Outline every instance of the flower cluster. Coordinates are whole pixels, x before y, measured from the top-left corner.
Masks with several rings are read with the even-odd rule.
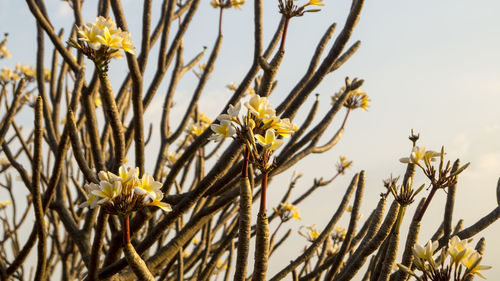
[[[139,180],[139,168],[134,169],[123,166],[119,170],[119,176],[109,172],[101,171],[98,175],[100,182],[99,184],[91,183],[84,185],[88,195],[88,200],[79,206],[94,208],[99,205],[110,214],[115,214],[126,215],[133,211],[137,211],[147,206],[156,206],[167,212],[171,210],[171,205],[160,201],[164,198],[161,189],[162,183],[155,181],[153,177],[145,173]]]
[[[340,226],[336,226],[332,233],[327,239],[326,248],[326,252],[328,256],[331,256],[339,252],[340,248],[340,244],[345,240],[345,237],[347,233],[346,229]]]
[[[314,223],[313,225],[307,226],[304,227],[304,226],[301,227],[298,233],[302,236],[306,238],[309,242],[313,242],[319,237],[320,233],[316,228],[316,226]],[[303,232],[303,228],[307,229],[306,230],[306,232]]]
[[[209,139],[217,142],[229,137],[238,136],[238,139],[245,143],[251,152],[254,158],[266,166],[261,168],[267,168],[267,164],[269,158],[273,151],[277,150],[283,143],[282,137],[289,137],[297,130],[297,126],[295,125],[287,118],[282,119],[277,116],[275,111],[269,103],[267,97],[261,97],[256,94],[252,94],[247,102],[244,104],[248,113],[241,118],[239,116],[241,109],[241,103],[234,105],[230,105],[226,114],[221,114],[216,118],[221,122],[218,124],[212,124],[211,127],[214,133]]]
[[[10,58],[11,56],[10,52],[8,50],[5,46],[0,46],[0,59],[6,58]]]
[[[6,200],[5,202],[0,201],[0,210],[2,210],[6,208],[7,206],[11,205],[11,201],[10,200]]]
[[[31,82],[35,80],[36,76],[36,71],[34,67],[28,65],[17,63],[14,69],[11,69],[7,67],[3,67],[0,71],[0,84],[4,85],[11,82],[15,82],[22,78],[26,80],[27,82]],[[43,72],[45,82],[50,82],[50,72],[48,69],[44,69],[44,74]]]
[[[276,213],[280,218],[282,222],[285,222],[291,220],[291,219],[300,220],[301,218],[298,211],[298,208],[294,205],[288,202],[280,203],[280,206],[277,208],[273,208]]]
[[[90,59],[96,63],[96,65],[101,71],[106,72],[110,59],[114,57],[121,57],[120,50],[122,50],[131,54],[135,55],[135,48],[131,39],[130,33],[117,28],[116,25],[111,18],[106,18],[99,16],[94,23],[87,22],[84,26],[77,27],[78,35],[78,41],[71,39],[68,44],[80,50]]]
[[[326,4],[321,0],[310,0],[302,6],[296,5],[294,3],[295,0],[278,0],[279,4],[278,5],[280,13],[284,15],[286,18],[290,18],[299,16],[303,16],[305,13],[310,12],[316,12],[321,11],[318,9],[305,9],[309,6],[323,6]]]
[[[13,70],[6,67],[3,67],[0,71],[0,83],[3,85],[5,85],[11,82],[14,82],[18,80],[19,78],[19,77]]]
[[[425,146],[414,146],[411,152],[409,157],[405,157],[398,159],[402,163],[410,163],[419,165],[423,159],[424,163],[428,163],[436,161],[436,157],[441,157],[442,154],[440,152],[436,152],[431,150],[425,150]]]
[[[358,89],[353,90],[348,93],[348,97],[343,106],[351,110],[358,108],[360,108],[366,111],[371,101],[368,96],[365,92],[358,88]],[[332,98],[332,104],[333,104],[343,95],[345,91],[345,87],[342,87]]]
[[[395,178],[392,178],[392,173],[391,176],[388,180],[384,181],[384,185],[388,190],[394,197],[397,202],[402,206],[407,206],[414,202],[416,195],[422,191],[426,184],[421,185],[417,190],[413,189],[413,179],[409,178],[407,182],[402,184],[398,186],[397,183],[399,177]]]
[[[405,163],[414,164],[422,169],[427,178],[431,181],[432,186],[436,188],[445,188],[455,184],[457,175],[466,169],[470,163],[468,163],[462,166],[452,167],[449,160],[445,165],[444,160],[445,151],[443,146],[440,152],[425,150],[425,146],[414,146],[409,157],[402,158],[398,161]],[[440,159],[440,164],[435,166],[430,163],[437,161],[438,156]]]
[[[429,241],[425,246],[415,245],[413,249],[415,267],[424,274],[419,278],[424,281],[429,280],[435,281],[442,280],[455,280],[459,281],[466,280],[466,277],[475,275],[486,278],[478,271],[490,269],[490,266],[479,265],[483,256],[477,251],[468,246],[468,241],[459,239],[456,235],[449,240],[447,249],[443,248],[439,254],[437,260],[433,257],[439,245],[438,241]],[[401,269],[413,276],[418,276],[408,268],[402,265],[398,264]]]
[[[193,115],[192,117],[192,121],[188,126],[185,132],[192,136],[198,136],[202,134],[210,125],[213,121],[207,116],[203,113],[201,111],[196,119]]]
[[[167,152],[166,161],[167,159],[167,165],[168,167],[172,167],[179,158],[181,155],[181,153],[175,152]]]
[[[226,85],[226,88],[231,91],[235,91],[239,88],[238,87],[235,82],[231,82],[231,83]],[[249,96],[255,95],[255,89],[252,87],[250,87],[245,91],[244,96],[251,95]]]
[[[340,174],[344,174],[346,169],[347,169],[352,166],[353,161],[348,161],[346,157],[342,156],[339,156],[339,161],[336,165],[337,172]]]
[[[6,33],[4,34],[4,38],[0,43],[0,59],[6,58],[10,58],[11,56],[11,55],[6,46],[7,41],[8,33]]]
[[[230,8],[234,8],[240,10],[242,5],[245,4],[245,0],[212,0],[210,3],[210,5],[214,8],[226,9]]]

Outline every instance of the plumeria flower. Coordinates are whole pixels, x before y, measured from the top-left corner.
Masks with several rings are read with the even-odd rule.
[[[303,227],[302,225],[301,229],[306,227],[307,231],[308,232],[304,233],[303,234],[302,230],[299,230],[299,234],[307,239],[308,241],[313,242],[319,237],[320,233],[321,232],[317,231],[316,226],[315,224],[312,225]]]
[[[360,108],[366,111],[367,111],[371,101],[366,93],[360,89],[356,89],[351,91],[350,91],[348,95],[349,95],[344,104],[344,108],[345,107],[352,110],[358,108]],[[342,87],[339,92],[336,93],[332,98],[332,104],[333,104],[343,95],[345,91],[345,87]]]
[[[435,162],[437,157],[441,157],[441,152],[430,151],[426,151],[424,154],[423,158],[426,163]]]
[[[122,178],[110,172],[106,171],[101,171],[98,173],[98,177],[100,181],[105,181],[109,182],[120,181],[122,180]]]
[[[122,31],[121,29],[116,27],[116,25],[111,18],[106,18],[99,16],[94,23],[88,22],[84,25],[76,28],[79,42],[71,38],[68,43],[72,46],[81,50],[85,56],[94,61],[101,71],[106,72],[110,59],[116,57],[123,57],[119,51],[120,49],[131,54],[136,55],[134,46],[129,32]]]
[[[425,148],[424,146],[418,147],[420,146],[417,146],[413,147],[410,157],[399,158],[401,159],[399,161],[402,163],[406,163],[419,164],[419,163],[423,158],[425,154]]]
[[[205,129],[206,127],[202,125],[194,123],[193,123],[191,124],[190,124],[186,131],[187,131],[187,133],[197,136],[201,135]]]
[[[332,233],[332,238],[339,241],[343,241],[344,240],[347,233],[347,230],[344,228],[338,225],[339,226],[336,226],[333,235]]]
[[[79,35],[78,40],[82,41],[87,42],[90,47],[95,50],[99,50],[101,47],[101,43],[98,39],[98,35],[99,37],[102,33],[102,30],[96,25],[92,25],[91,23],[87,23],[87,26],[85,26],[77,27],[77,31],[78,35]]]
[[[172,211],[171,205],[167,203],[160,201],[162,200],[164,195],[163,194],[162,192],[159,192],[156,197],[152,202],[147,205],[151,206],[155,206],[158,207],[163,210],[163,211],[168,212]]]
[[[298,211],[298,208],[294,205],[288,202],[283,202],[285,203],[280,203],[280,204],[279,208],[274,208],[274,210],[280,217],[283,222],[285,222],[291,219],[300,220],[301,218]]]
[[[304,5],[307,6],[311,5],[320,6],[324,6],[325,4],[325,3],[321,1],[323,0],[308,0],[310,1],[306,4]]]
[[[137,180],[139,175],[139,169],[138,167],[134,168],[129,168],[125,166],[122,165],[119,169],[119,176],[121,179],[122,183],[126,183],[133,180]]]
[[[1,202],[0,200],[0,210],[2,210],[6,208],[7,206],[11,205],[11,201],[9,200],[4,201],[6,202]]]
[[[139,185],[134,187],[134,192],[139,195],[145,195],[145,198],[150,198],[153,202],[158,197],[161,192],[162,183],[154,180],[154,178],[146,173],[144,173],[141,180]]]
[[[18,75],[23,76],[28,80],[34,80],[36,76],[36,72],[35,67],[24,64],[17,63],[16,66],[16,73],[17,71]]]
[[[436,241],[428,241],[425,246],[422,246],[418,244],[414,245],[413,252],[415,256],[428,261],[433,261],[432,257],[434,252],[438,247],[440,242]]]
[[[210,5],[214,8],[218,8],[225,9],[233,7],[236,9],[241,9],[241,7],[239,7],[245,3],[245,0],[212,0],[210,3]]]
[[[237,88],[237,84],[236,86],[235,82],[231,82],[230,84],[226,85],[226,88],[232,91],[235,91]]]
[[[251,95],[251,99],[244,104],[247,108],[256,118],[261,119],[270,119],[274,117],[275,115],[275,111],[272,107],[268,105],[268,99],[265,97],[261,97],[256,94]]]
[[[199,120],[202,124],[210,125],[213,121],[206,115],[202,112],[199,112],[198,116]]]
[[[0,72],[0,82],[7,83],[12,80],[13,75],[13,71],[10,69],[4,66]]]
[[[129,53],[133,55],[136,55],[135,48],[131,39],[131,36],[129,32],[122,32],[120,35],[122,39],[121,42],[121,47],[124,51]]]
[[[473,274],[477,275],[484,279],[487,279],[478,271],[483,270],[487,270],[491,268],[491,266],[487,266],[481,265],[479,264],[482,258],[481,254],[474,250],[471,254],[466,257],[461,261],[464,266],[468,268],[467,269],[466,273]]]
[[[11,54],[8,49],[4,46],[0,47],[0,58],[10,58],[11,56]]]
[[[265,149],[270,150],[275,150],[279,148],[283,143],[283,140],[276,138],[276,136],[274,130],[270,129],[269,128],[266,132],[265,137],[261,136],[262,135],[256,134],[255,137],[256,141]]]
[[[92,191],[92,192],[95,196],[99,197],[97,203],[98,204],[102,204],[111,201],[121,193],[122,187],[121,182],[117,181],[116,181],[112,183],[105,181],[101,181],[99,185],[99,188]]]
[[[239,102],[234,106],[230,104],[226,114],[222,114],[217,117],[218,120],[221,121],[226,120],[230,120],[237,119],[240,111],[241,109],[241,103]]]
[[[91,207],[89,208],[94,209],[98,204],[98,196],[97,196],[92,192],[97,191],[100,189],[99,185],[98,185],[94,183],[88,183],[90,184],[85,184],[84,187],[88,195],[88,200],[79,205],[80,208],[87,207]]]
[[[465,257],[469,255],[473,250],[472,248],[468,247],[467,239],[461,240],[456,235],[452,237],[448,243],[448,252],[453,262],[458,264]]]
[[[118,49],[122,47],[121,41],[122,43],[123,38],[120,36],[112,36],[112,35],[107,27],[104,27],[102,34],[97,36],[98,41],[102,44],[112,49]]]
[[[102,16],[100,16],[96,18],[96,20],[95,25],[100,29],[108,28],[109,30],[114,31],[116,27],[116,25],[111,18],[105,18]],[[89,22],[87,22],[87,25],[92,26],[93,24]]]
[[[353,162],[354,161],[348,161],[346,157],[342,156],[339,156],[339,161],[336,165],[337,172],[341,174],[344,174],[346,169],[347,169],[352,166]]]
[[[230,121],[224,120],[219,124],[212,124],[211,127],[212,131],[214,131],[214,133],[210,138],[209,136],[209,140],[213,140],[217,142],[222,141],[224,138],[231,137],[236,133],[236,131],[233,127]]]
[[[296,125],[291,122],[289,118],[280,119],[279,117],[275,117],[272,126],[271,124],[271,128],[275,130],[277,135],[279,135],[285,137],[290,137],[298,128]]]
[[[177,161],[180,156],[180,154],[175,152],[168,152],[167,155],[167,161],[169,166],[173,165]]]
[[[232,6],[236,9],[241,10],[241,7],[244,3],[245,5],[245,0],[231,0],[231,2]]]

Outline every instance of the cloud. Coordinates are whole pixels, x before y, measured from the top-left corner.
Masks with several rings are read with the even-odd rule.
[[[66,2],[62,2],[58,4],[56,11],[56,19],[60,20],[64,20],[68,19],[72,17],[72,10],[70,6]]]

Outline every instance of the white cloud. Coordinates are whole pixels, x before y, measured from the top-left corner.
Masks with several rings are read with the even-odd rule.
[[[65,20],[71,18],[73,13],[71,7],[66,2],[62,2],[58,4],[56,12],[56,19],[61,20]]]

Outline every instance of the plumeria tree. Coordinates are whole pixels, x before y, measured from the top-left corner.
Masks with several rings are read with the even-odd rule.
[[[211,0],[210,5],[218,14],[217,35],[212,46],[185,60],[184,39],[196,14],[208,12],[200,8],[201,0],[162,0],[160,9],[153,9],[153,0],[137,1],[143,4],[141,41],[133,43],[121,0],[66,0],[74,15],[67,34],[52,23],[51,14],[43,0],[26,0],[27,7],[36,21],[36,65],[19,64],[13,69],[4,66],[0,71],[0,101],[5,109],[0,120],[0,184],[3,190],[0,213],[3,229],[0,233],[0,280],[239,280],[360,280],[400,281],[412,278],[419,280],[471,280],[490,267],[481,264],[486,242],[481,238],[473,250],[469,245],[473,236],[500,218],[499,207],[467,228],[461,223],[452,226],[454,202],[459,176],[469,166],[447,160],[444,148],[436,153],[417,144],[419,136],[411,133],[411,154],[400,160],[406,169],[402,178],[392,176],[379,186],[381,194],[375,209],[365,218],[360,213],[365,184],[365,170],[355,173],[328,223],[323,227],[305,222],[297,231],[303,238],[304,250],[293,257],[276,257],[276,249],[288,243],[291,231],[282,231],[290,220],[301,220],[298,207],[321,187],[334,184],[354,163],[339,155],[335,173],[329,179],[317,178],[302,195],[295,192],[302,174],[294,173],[281,199],[267,198],[268,187],[284,185],[272,180],[312,154],[329,153],[341,139],[352,111],[368,110],[370,99],[362,87],[363,79],[345,77],[345,83],[332,90],[331,106],[321,114],[318,97],[310,97],[324,79],[341,67],[360,48],[360,42],[349,43],[364,4],[364,0],[353,0],[343,27],[330,45],[336,26],[333,22],[315,45],[308,67],[299,81],[279,81],[291,87],[280,103],[272,104],[269,98],[276,90],[276,77],[289,46],[285,41],[296,17],[322,16],[321,6],[328,4],[320,0],[275,0],[274,15],[280,20],[278,26],[265,26],[276,30],[268,42],[263,39],[263,0]],[[223,17],[234,9],[253,9],[253,60],[242,80],[227,86],[233,95],[220,104],[219,115],[207,116],[200,105],[223,44]],[[447,192],[444,221],[425,247],[419,244],[421,221],[436,192]],[[172,114],[179,83],[192,71],[197,79],[192,95],[182,114]],[[145,131],[145,114],[153,103],[162,100],[162,111],[149,130]],[[0,44],[0,60],[11,58],[8,39],[19,35],[6,33]],[[126,60],[127,74],[121,82],[111,72],[119,59]],[[33,127],[23,128],[17,122],[28,110],[34,113]],[[275,273],[269,275],[269,267],[276,260],[291,261]],[[98,8],[95,20],[82,18],[82,9]],[[145,147],[150,148],[154,130],[159,133],[158,145],[145,155]],[[404,244],[400,236],[404,219],[411,222]],[[411,220],[404,215],[414,201],[420,201]],[[158,94],[162,81],[168,84],[165,95]],[[300,110],[308,114],[303,121],[296,117]],[[425,180],[418,182],[415,173],[423,173]],[[341,225],[340,218],[347,217],[349,225]],[[158,52],[155,63],[150,62],[153,52]],[[332,120],[339,115],[341,120],[337,126]]]

